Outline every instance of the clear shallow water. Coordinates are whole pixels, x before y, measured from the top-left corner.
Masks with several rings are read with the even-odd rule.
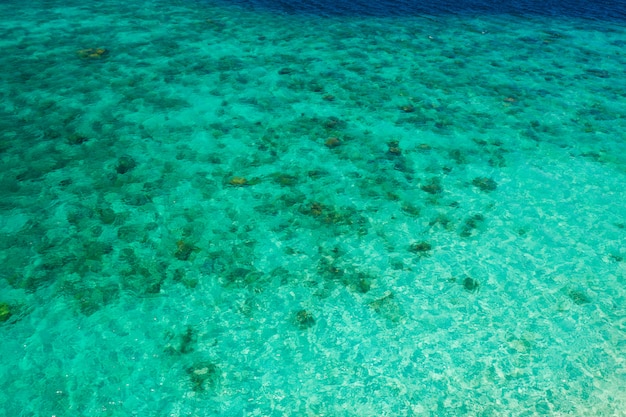
[[[389,16],[384,13],[302,13],[250,4],[155,2],[133,5],[111,1],[94,4],[44,2],[1,6],[2,54],[0,258],[1,405],[5,415],[199,416],[228,415],[423,416],[567,415],[621,416],[626,408],[625,213],[624,74],[626,34],[621,22],[586,13],[472,13],[470,9]],[[617,5],[604,14],[620,16]]]

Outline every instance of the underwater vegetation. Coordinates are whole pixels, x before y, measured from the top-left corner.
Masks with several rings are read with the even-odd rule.
[[[8,303],[2,302],[0,302],[0,322],[4,322],[8,321],[11,317],[12,315],[12,311],[11,307]]]

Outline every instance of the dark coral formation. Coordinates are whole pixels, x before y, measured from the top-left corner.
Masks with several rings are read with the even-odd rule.
[[[104,48],[84,48],[86,49],[81,49],[77,51],[77,55],[81,58],[86,59],[101,59],[108,55],[108,50]]]
[[[215,387],[219,379],[219,368],[213,363],[209,361],[199,361],[186,368],[186,372],[190,379],[193,391],[198,392],[203,392]]]
[[[414,253],[423,254],[428,252],[432,250],[432,245],[429,243],[425,241],[420,241],[422,242],[417,242],[410,245],[409,251]]]
[[[472,180],[472,185],[473,185],[478,188],[482,191],[486,192],[490,192],[495,190],[497,189],[497,185],[496,181],[491,178],[485,177],[477,177]]]
[[[120,174],[125,174],[129,172],[135,168],[137,164],[135,160],[130,156],[125,155],[119,158],[115,168],[117,173]]]
[[[421,184],[420,189],[430,194],[436,195],[437,194],[441,194],[443,191],[443,187],[441,184],[441,179],[438,177],[432,177],[422,185]]]
[[[472,236],[475,230],[478,229],[485,219],[483,215],[479,213],[477,213],[465,219],[462,225],[461,229],[459,233],[461,237],[468,237]]]
[[[480,285],[478,281],[468,276],[464,277],[464,278],[462,283],[465,290],[472,293],[477,291],[479,289]]]
[[[307,329],[313,327],[316,323],[315,319],[312,314],[307,310],[302,309],[296,312],[294,316],[294,321],[297,327],[301,329]]]

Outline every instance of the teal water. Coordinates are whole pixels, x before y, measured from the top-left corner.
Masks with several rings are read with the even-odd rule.
[[[0,4],[1,85],[0,120],[0,416],[626,416],[626,186],[626,29],[620,20],[534,13],[443,13],[384,16],[310,14],[210,1],[156,0],[135,4],[114,0],[95,3],[48,1]]]

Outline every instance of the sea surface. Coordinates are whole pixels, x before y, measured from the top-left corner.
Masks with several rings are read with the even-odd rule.
[[[389,416],[626,416],[626,3],[622,1],[370,1],[74,0],[2,1],[0,10],[0,416],[20,417]]]

